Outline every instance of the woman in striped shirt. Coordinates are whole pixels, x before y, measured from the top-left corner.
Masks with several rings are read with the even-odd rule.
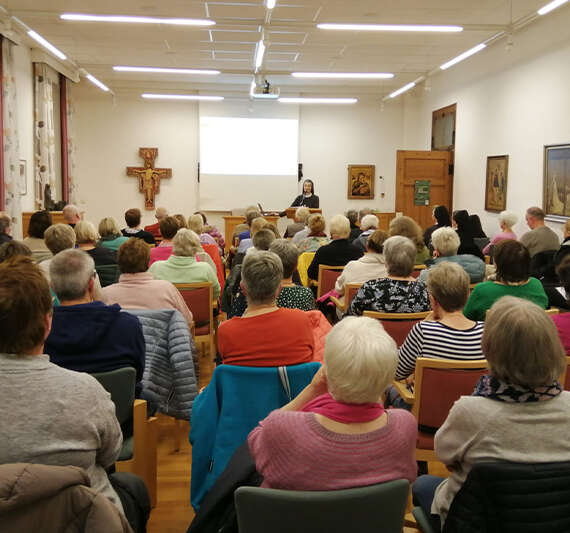
[[[484,323],[467,319],[462,312],[469,295],[469,276],[459,264],[448,262],[441,262],[429,270],[427,285],[432,311],[425,321],[419,322],[412,329],[400,349],[396,376],[398,380],[408,378],[408,383],[412,382],[417,357],[459,360],[478,360],[484,358],[481,345]]]

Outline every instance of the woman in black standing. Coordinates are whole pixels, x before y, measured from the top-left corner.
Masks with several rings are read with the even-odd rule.
[[[306,179],[303,183],[303,194],[298,195],[295,199],[291,205],[291,207],[295,207],[304,206],[310,208],[319,208],[319,197],[314,194],[314,184],[311,179]]]
[[[448,226],[451,227],[452,225],[450,216],[448,211],[446,207],[442,205],[439,205],[434,208],[432,215],[432,218],[434,223],[431,227],[427,228],[424,233],[424,241],[425,245],[429,248],[430,252],[433,252],[433,248],[431,244],[431,237],[433,232],[437,229]]]

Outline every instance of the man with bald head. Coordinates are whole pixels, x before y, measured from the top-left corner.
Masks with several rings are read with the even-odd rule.
[[[65,223],[74,228],[77,223],[81,221],[81,214],[79,210],[75,205],[71,204],[67,204],[63,209],[62,213],[63,217]]]
[[[144,227],[144,230],[152,234],[155,239],[162,239],[160,231],[160,221],[168,216],[168,212],[166,208],[162,207],[158,207],[155,212],[155,218],[157,219],[157,223],[150,225]]]

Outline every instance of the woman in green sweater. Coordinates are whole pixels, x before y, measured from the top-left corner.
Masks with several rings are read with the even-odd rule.
[[[494,260],[497,268],[496,281],[488,281],[476,285],[472,292],[464,309],[464,315],[471,320],[485,320],[486,313],[497,299],[508,295],[530,300],[545,309],[548,305],[548,299],[540,281],[535,278],[529,276],[530,270],[530,255],[527,248],[519,242],[514,240],[503,240],[495,246]]]

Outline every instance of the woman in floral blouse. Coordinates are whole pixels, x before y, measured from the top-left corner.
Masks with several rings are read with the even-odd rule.
[[[430,310],[430,304],[425,283],[418,280],[411,275],[413,270],[417,250],[415,245],[408,237],[394,236],[384,241],[384,254],[388,273],[388,277],[372,280],[364,283],[352,301],[348,314],[355,315],[362,315],[364,310],[395,313],[408,313],[421,312]]]

